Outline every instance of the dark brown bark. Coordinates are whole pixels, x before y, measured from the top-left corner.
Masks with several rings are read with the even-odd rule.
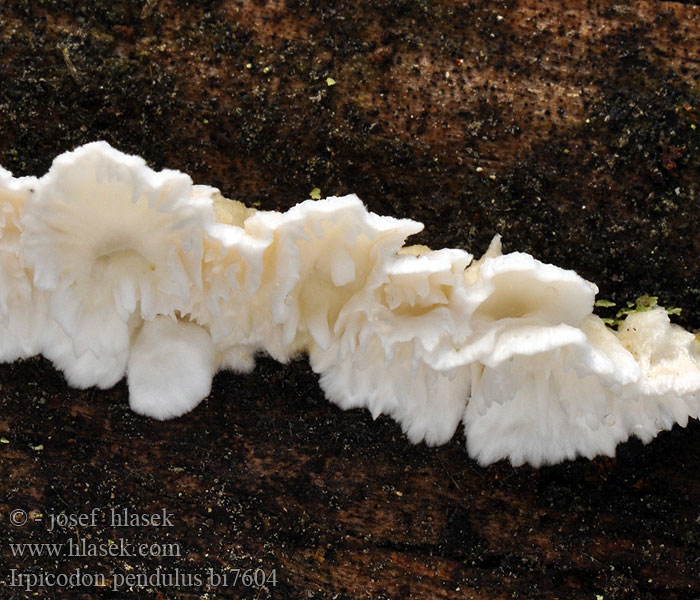
[[[357,192],[374,212],[412,217],[427,224],[418,241],[434,247],[462,247],[479,254],[493,234],[502,232],[507,249],[528,251],[549,262],[574,269],[600,286],[602,296],[623,302],[647,293],[684,310],[679,321],[691,328],[700,326],[699,149],[700,8],[693,2],[449,1],[285,2],[155,0],[107,1],[19,0],[0,6],[0,164],[17,174],[43,174],[56,154],[97,138],[144,157],[155,167],[177,168],[255,207],[286,209],[319,187],[323,195]],[[124,384],[106,392],[70,390],[46,362],[38,359],[0,367],[0,505],[3,561],[0,570],[0,598],[30,597],[9,585],[10,569],[115,574],[179,570],[186,574],[260,567],[277,573],[277,586],[212,588],[209,597],[342,598],[700,598],[700,425],[676,428],[645,447],[633,441],[620,447],[617,458],[572,462],[539,471],[500,464],[482,470],[467,457],[460,432],[450,445],[435,449],[410,446],[394,423],[356,411],[343,413],[325,401],[304,360],[282,367],[265,358],[251,376],[218,375],[212,396],[190,416],[163,424],[130,414]],[[62,542],[78,537],[104,543],[107,539],[180,544],[182,558],[12,558],[9,542]],[[174,514],[174,528],[79,527],[48,533],[45,521],[12,528],[7,517],[16,507],[52,515],[113,507],[151,513],[163,508]],[[124,597],[200,598],[205,590],[152,586]],[[39,597],[108,598],[110,591],[89,587],[71,591],[39,588]]]

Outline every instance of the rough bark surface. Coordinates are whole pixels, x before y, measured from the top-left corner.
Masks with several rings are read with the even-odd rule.
[[[0,164],[17,174],[43,174],[56,154],[97,138],[144,157],[156,168],[177,168],[257,208],[286,209],[319,188],[323,196],[355,192],[377,213],[412,217],[427,224],[417,241],[435,247],[463,247],[479,255],[495,232],[503,234],[505,246],[577,271],[600,286],[601,296],[623,303],[647,292],[684,311],[678,321],[690,328],[700,327],[700,122],[700,7],[696,2],[472,1],[371,0],[356,2],[213,0],[16,0],[0,4]],[[700,598],[700,424],[662,434],[649,447],[633,441],[620,447],[617,456],[535,470],[498,464],[483,470],[467,457],[462,432],[444,447],[410,446],[394,423],[358,411],[342,412],[325,401],[304,359],[284,367],[264,358],[251,376],[218,375],[211,395],[192,415],[162,424],[130,413],[124,383],[109,391],[72,391],[43,359],[0,366],[0,598],[108,598],[122,575],[157,573],[186,576],[228,573],[228,586],[120,586],[121,598]],[[69,541],[176,544],[181,556],[15,557],[10,543]],[[38,587],[29,592],[11,586],[12,573],[74,573],[105,574],[107,587]],[[173,513],[173,527],[112,527],[109,509]],[[97,508],[99,523],[49,530],[51,515],[88,513]],[[266,586],[232,584],[235,571],[260,568],[268,577]],[[27,526],[11,526],[8,515],[15,509],[31,510]]]

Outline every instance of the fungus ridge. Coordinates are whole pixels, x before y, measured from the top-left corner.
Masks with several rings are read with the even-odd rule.
[[[660,306],[627,315],[615,330],[592,313],[597,287],[574,273],[518,252],[504,255],[497,235],[485,255],[476,260],[464,250],[406,246],[406,239],[424,227],[415,221],[375,215],[355,195],[305,201],[285,212],[257,211],[222,196],[216,188],[194,184],[183,172],[150,170],[143,159],[121,153],[104,142],[95,142],[58,156],[44,177],[17,178],[0,168],[0,361],[8,362],[42,353],[63,373],[71,387],[110,387],[126,375],[132,409],[157,419],[175,418],[195,408],[209,393],[216,370],[252,371],[257,353],[263,352],[282,362],[304,352],[328,399],[344,409],[363,408],[395,418],[411,442],[435,445],[448,441],[462,422],[469,454],[484,466],[502,459],[539,466],[583,456],[614,455],[616,445],[633,435],[648,443],[661,431],[700,416],[700,343],[695,335],[670,322],[668,312]]]

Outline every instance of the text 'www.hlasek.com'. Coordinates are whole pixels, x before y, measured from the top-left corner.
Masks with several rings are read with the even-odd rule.
[[[85,512],[44,514],[40,511],[13,510],[8,517],[15,534],[7,537],[5,586],[28,592],[35,592],[43,588],[63,589],[70,588],[107,588],[115,591],[145,588],[182,588],[201,589],[245,587],[268,588],[277,586],[277,570],[258,563],[240,568],[232,568],[235,557],[227,556],[225,563],[198,569],[193,566],[184,543],[172,539],[178,528],[176,516],[164,508],[151,512],[136,512],[126,508],[95,508]],[[144,533],[157,532],[164,540],[144,540]],[[52,541],[40,541],[43,534],[49,535]]]

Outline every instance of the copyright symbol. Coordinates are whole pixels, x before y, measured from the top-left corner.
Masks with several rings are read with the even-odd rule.
[[[10,514],[10,523],[17,527],[21,527],[27,523],[28,517],[27,512],[23,510],[19,509],[14,509]]]

